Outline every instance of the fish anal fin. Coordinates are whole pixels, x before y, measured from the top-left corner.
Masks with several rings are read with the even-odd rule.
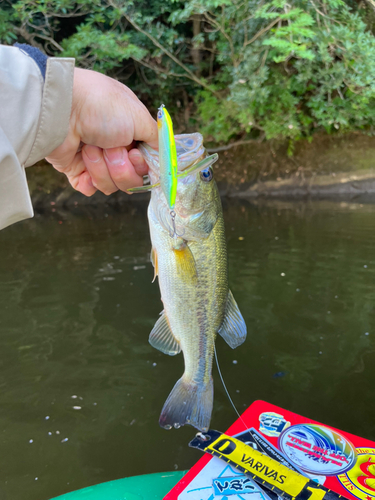
[[[153,247],[152,246],[151,253],[151,261],[153,265],[154,269],[154,276],[152,282],[152,284],[155,280],[158,274],[158,261],[156,249]]]
[[[186,242],[181,243],[183,244],[176,245],[173,249],[174,254],[176,261],[177,273],[180,278],[186,282],[196,283],[197,279],[197,273],[195,261],[194,257],[191,250]]]
[[[246,325],[241,313],[235,300],[230,290],[229,289],[224,319],[218,331],[218,332],[231,348],[233,349],[237,347],[243,343],[246,339],[247,331]]]
[[[181,350],[180,344],[174,336],[170,328],[169,323],[167,317],[163,311],[161,314],[149,336],[149,343],[155,348],[166,354],[172,356],[178,354]]]

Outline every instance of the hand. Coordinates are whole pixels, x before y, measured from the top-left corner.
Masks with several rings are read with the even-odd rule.
[[[142,176],[147,173],[147,167],[139,151],[133,147],[135,141],[145,141],[157,150],[157,125],[146,108],[129,88],[119,82],[94,71],[75,68],[74,78],[72,108],[68,134],[63,144],[57,148],[46,158],[57,170],[65,174],[74,188],[89,197],[99,190],[108,195],[118,190],[125,191],[131,187],[141,186],[143,182]],[[83,148],[79,150],[83,142]]]

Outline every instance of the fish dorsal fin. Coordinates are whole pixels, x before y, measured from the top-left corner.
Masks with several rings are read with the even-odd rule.
[[[185,282],[190,282],[196,285],[197,279],[197,273],[195,261],[194,257],[191,250],[186,242],[179,237],[173,250],[176,261],[177,275]]]
[[[149,343],[155,348],[166,354],[172,356],[178,354],[181,350],[180,344],[174,336],[170,328],[166,315],[165,315],[164,310],[161,314],[149,336]]]
[[[151,261],[153,265],[154,269],[154,277],[152,281],[152,283],[155,281],[156,277],[158,274],[158,264],[157,253],[154,247],[152,247],[151,252]]]
[[[241,313],[235,300],[230,290],[229,289],[224,319],[222,324],[218,332],[231,348],[233,349],[237,347],[243,343],[246,339],[247,331],[246,325]]]

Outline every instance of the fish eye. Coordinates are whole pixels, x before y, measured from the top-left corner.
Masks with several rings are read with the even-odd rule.
[[[162,110],[158,110],[157,118],[160,119],[162,118],[163,114]]]
[[[213,171],[211,167],[209,167],[206,169],[201,171],[200,174],[201,180],[205,182],[210,182],[213,178]]]

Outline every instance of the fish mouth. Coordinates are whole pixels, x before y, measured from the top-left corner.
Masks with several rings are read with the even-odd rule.
[[[188,167],[204,158],[206,155],[206,151],[203,145],[203,136],[199,133],[194,133],[190,134],[184,134],[176,135],[175,138],[178,166],[178,172],[182,172]],[[141,143],[137,146],[149,167],[150,176],[152,183],[157,181],[159,178],[159,152],[155,150],[145,143]]]
[[[195,219],[202,215],[204,207],[199,205],[193,208],[185,206],[184,200],[182,200],[178,189],[177,192],[176,205],[174,209],[176,217],[175,224],[172,223],[171,212],[164,197],[160,195],[161,191],[160,188],[155,188],[154,193],[160,192],[158,196],[156,193],[153,207],[154,214],[159,224],[168,232],[172,235],[177,235],[189,240],[198,240],[207,238],[209,234],[205,231],[201,231],[187,226],[192,217]],[[192,133],[190,134],[183,134],[175,136],[176,149],[179,173],[198,163],[206,157],[206,151],[203,144],[203,136],[199,133]],[[140,143],[138,147],[149,168],[148,174],[151,185],[158,184],[160,180],[159,152],[155,150],[145,143]],[[178,181],[180,185],[188,183],[195,179],[190,174]],[[174,422],[171,423],[173,427]]]

